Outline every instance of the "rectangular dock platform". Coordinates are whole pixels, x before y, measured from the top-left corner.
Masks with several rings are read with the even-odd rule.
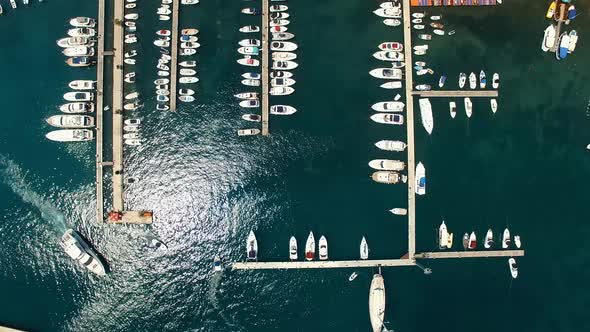
[[[106,220],[110,223],[119,224],[151,224],[153,221],[153,211],[123,211],[121,212],[113,212],[109,213],[109,218]]]
[[[436,6],[489,6],[498,4],[496,0],[411,0],[411,6],[415,7]]]
[[[177,84],[178,80],[177,73],[178,43],[179,39],[178,35],[179,17],[179,13],[180,7],[179,0],[173,0],[172,7],[172,16],[171,39],[171,51],[170,74],[170,111],[176,111],[177,97]]]
[[[440,252],[428,252],[416,254],[415,257],[417,259],[437,259],[460,258],[481,258],[488,257],[486,258],[499,257],[513,257],[524,256],[525,253],[524,250],[491,250],[489,251],[469,251],[447,252],[442,251]]]
[[[269,19],[268,15],[269,11],[269,0],[262,0],[262,4],[261,47],[261,66],[262,84],[261,117],[262,115],[261,124],[261,134],[265,136],[269,135],[269,74],[268,70],[269,64],[268,44],[269,28]]]
[[[398,266],[411,266],[416,264],[412,260],[406,259],[389,259],[385,260],[361,260],[339,261],[301,261],[279,262],[237,262],[232,264],[232,270],[251,270],[274,269],[313,269],[336,268],[347,268],[387,266],[389,267]]]
[[[102,223],[104,220],[104,207],[103,184],[103,142],[104,134],[103,130],[104,88],[104,49],[105,27],[105,0],[98,0],[98,18],[97,23],[98,27],[97,50],[97,69],[95,122],[96,130],[96,155],[95,153],[96,161],[96,212],[97,222]]]
[[[493,98],[498,97],[498,90],[431,90],[429,91],[413,91],[412,94],[417,95],[424,98],[435,97],[488,97]]]

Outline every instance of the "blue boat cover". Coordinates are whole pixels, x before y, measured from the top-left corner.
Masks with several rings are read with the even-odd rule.
[[[576,10],[575,8],[573,9],[568,11],[568,19],[571,20],[575,18],[576,14]]]

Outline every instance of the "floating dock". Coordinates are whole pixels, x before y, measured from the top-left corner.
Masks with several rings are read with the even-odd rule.
[[[124,90],[123,86],[124,66],[123,61],[124,45],[123,41],[124,35],[124,25],[115,23],[113,35],[113,75],[112,123],[113,121],[112,160],[113,166],[112,170],[113,209],[119,211],[124,210],[123,201],[123,111],[123,96]],[[124,22],[124,0],[114,0],[114,17],[113,22]]]
[[[125,211],[119,212],[115,211],[111,211],[107,219],[108,223],[123,224],[151,224],[153,221],[153,211]]]
[[[262,5],[261,46],[261,63],[262,87],[261,114],[262,118],[261,125],[261,134],[265,136],[269,135],[269,73],[268,69],[269,65],[268,43],[269,29],[269,0],[262,0]]]
[[[171,52],[170,75],[170,105],[170,111],[176,111],[177,95],[177,79],[178,81],[177,73],[178,43],[179,39],[178,35],[179,17],[178,19],[180,7],[179,0],[173,0],[172,5],[172,16],[171,39]]]
[[[478,258],[509,257],[513,257],[524,256],[525,253],[524,250],[490,250],[488,251],[468,251],[446,252],[443,251],[439,252],[428,252],[416,254],[414,258],[421,259],[437,259],[460,258]]]
[[[565,18],[567,11],[564,3],[560,3],[559,11],[559,19],[557,19],[557,25],[556,30],[555,41],[553,47],[549,49],[551,52],[555,52],[558,49],[560,40],[561,28],[562,23],[565,21]]]
[[[413,74],[411,65],[405,66],[406,117],[408,166],[408,179],[407,183],[408,197],[408,259],[413,260],[415,252],[415,218],[416,214],[415,203],[415,163],[414,134],[414,116],[413,85]],[[402,6],[403,15],[404,43],[404,59],[407,64],[413,64],[412,60],[411,21],[411,15],[410,0],[403,0]]]
[[[411,6],[415,7],[434,6],[485,6],[496,5],[498,4],[496,0],[411,0]]]
[[[97,222],[102,223],[104,219],[103,172],[103,122],[104,80],[104,48],[105,26],[105,0],[98,0],[98,18],[97,23],[98,27],[97,50],[97,69],[95,122],[96,128],[96,155],[96,212]]]
[[[449,98],[458,97],[488,97],[493,98],[498,97],[498,90],[431,90],[429,91],[413,91],[412,93],[421,97],[427,98],[432,97],[451,97]]]

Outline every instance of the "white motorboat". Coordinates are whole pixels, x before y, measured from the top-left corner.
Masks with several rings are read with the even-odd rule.
[[[469,76],[469,81],[470,89],[475,89],[477,85],[476,77],[475,73],[471,72]]]
[[[510,271],[512,278],[516,279],[518,276],[518,271],[515,259],[511,257],[508,261]]]
[[[291,261],[297,260],[298,256],[297,240],[296,239],[294,236],[291,236],[289,243],[289,257]]]
[[[377,68],[370,71],[369,74],[374,77],[381,79],[401,79],[402,77],[402,70],[400,69],[388,68]]]
[[[199,0],[181,0],[181,4],[184,5],[194,5],[199,3]]]
[[[416,194],[421,195],[425,195],[426,191],[426,182],[425,169],[424,165],[420,162],[416,165],[415,176],[415,190]]]
[[[439,249],[446,249],[448,244],[448,240],[449,234],[446,226],[444,221],[444,219],[439,227],[438,237],[438,241]]]
[[[286,87],[294,85],[297,82],[293,79],[289,78],[274,78],[270,80],[271,87]]]
[[[290,87],[272,87],[269,92],[270,95],[278,96],[281,95],[288,95],[292,94],[295,90],[294,88]]]
[[[159,20],[162,21],[168,21],[170,20],[170,16],[168,15],[159,15]]]
[[[413,48],[413,50],[417,51],[422,50],[428,50],[429,48],[429,46],[425,44],[423,45],[415,45]]]
[[[247,121],[256,122],[260,122],[261,120],[261,116],[256,114],[244,114],[243,116],[242,114],[242,119]]]
[[[271,67],[271,69],[276,70],[292,70],[298,67],[298,65],[296,62],[292,61],[273,61]]]
[[[468,248],[469,246],[469,240],[470,236],[469,233],[465,233],[463,237],[462,242],[464,249],[466,250],[470,249]]]
[[[18,8],[17,7],[17,4],[15,0],[10,0],[11,7],[14,9]]]
[[[470,118],[472,114],[472,103],[470,98],[469,97],[465,97],[467,98],[464,98],[464,102],[465,110],[467,117]]]
[[[576,30],[573,30],[569,32],[569,36],[568,53],[572,53],[575,49],[577,44],[578,37],[577,32]]]
[[[72,128],[70,129],[79,128],[89,128],[94,127],[94,120],[91,116],[83,115],[68,114],[64,115],[54,115],[46,119],[46,121],[49,125],[60,128]]]
[[[200,43],[196,42],[181,42],[180,44],[180,48],[183,49],[196,49],[200,47]]]
[[[246,243],[246,247],[247,259],[249,261],[257,260],[257,255],[258,249],[257,240],[253,231],[251,230],[249,233]]]
[[[141,143],[140,139],[125,139],[124,142],[125,145],[133,146],[137,146],[141,145]]]
[[[270,50],[273,51],[293,52],[293,51],[297,50],[298,47],[296,43],[285,41],[272,41],[270,45]]]
[[[234,95],[236,98],[246,100],[255,100],[259,98],[259,94],[255,92],[245,92],[243,93],[239,93]]]
[[[141,124],[141,120],[138,118],[134,118],[136,119],[126,119],[124,122],[125,125],[131,125],[136,126]]]
[[[69,257],[78,262],[90,271],[97,275],[102,276],[106,275],[106,268],[94,250],[90,246],[77,232],[72,229],[68,229],[62,236],[60,243],[60,245]]]
[[[289,115],[293,114],[297,111],[294,107],[286,105],[272,105],[270,108],[270,114],[277,115]]]
[[[164,29],[156,31],[156,35],[161,36],[171,36],[171,31],[166,29]]]
[[[167,102],[171,99],[167,96],[161,95],[157,95],[156,98],[157,101],[160,102]]]
[[[371,106],[372,109],[378,112],[403,112],[405,105],[403,102],[395,101],[387,101],[383,102],[380,102],[376,103]]]
[[[195,91],[191,89],[179,89],[179,95],[183,96],[191,96],[195,94]]]
[[[433,118],[432,107],[430,102],[428,98],[420,98],[419,100],[420,112],[423,126],[429,135],[432,134],[433,128]]]
[[[131,110],[129,111],[137,110],[140,106],[141,105],[137,102],[133,102],[135,103],[127,103],[123,105],[124,110]]]
[[[454,101],[450,101],[449,104],[450,114],[451,118],[455,118],[456,114],[456,103]]]
[[[389,151],[393,151],[400,152],[405,150],[407,146],[405,142],[393,140],[382,140],[375,143],[376,147],[382,150]]]
[[[414,24],[413,27],[414,29],[419,30],[423,30],[425,27],[425,25],[421,24]]]
[[[124,59],[124,62],[125,64],[134,65],[136,64],[136,59],[132,58],[126,58],[128,59]]]
[[[80,46],[90,46],[94,44],[87,38],[89,37],[67,37],[60,39],[57,41],[57,45],[62,48],[66,48]]]
[[[159,62],[156,66],[157,69],[164,71],[169,71],[170,69],[170,67],[162,62]]]
[[[494,242],[492,229],[488,229],[484,241],[484,248],[486,249],[490,249],[492,246]]]
[[[137,50],[132,50],[128,52],[127,51],[124,55],[124,58],[133,58],[133,57],[137,56],[138,53]]]
[[[482,70],[481,69],[479,76],[480,84],[480,88],[483,89],[486,87],[487,82],[485,72]]]
[[[378,45],[378,47],[380,50],[389,51],[397,51],[399,52],[403,50],[403,44],[402,44],[398,42],[382,42],[382,43]]]
[[[136,132],[132,133],[127,133],[123,134],[123,139],[125,140],[138,139],[140,138],[140,134]]]
[[[182,56],[188,56],[196,54],[196,49],[192,48],[183,48],[185,49],[181,49],[179,53]]]
[[[214,271],[217,272],[221,272],[223,268],[222,265],[220,257],[216,255],[214,258]]]
[[[79,28],[84,27],[91,28],[95,26],[97,22],[93,19],[88,17],[76,17],[71,19],[70,20],[69,22],[71,26]]]
[[[91,101],[94,99],[94,95],[92,93],[88,92],[68,92],[63,95],[63,97],[66,101],[77,102],[86,102]]]
[[[305,258],[308,262],[309,261],[313,260],[315,256],[315,240],[313,234],[313,232],[310,232],[308,237],[306,241],[305,252]]]
[[[459,87],[462,88],[465,86],[466,80],[467,77],[465,73],[460,73],[459,78]]]
[[[125,9],[133,9],[137,7],[137,4],[135,3],[127,3],[129,4],[125,4]]]
[[[297,58],[297,54],[296,53],[288,52],[273,52],[272,55],[272,60],[275,61],[289,61],[294,60]]]
[[[156,90],[156,95],[161,95],[168,96],[170,95],[170,91],[167,89],[160,89]]]
[[[400,89],[402,86],[402,82],[400,81],[389,81],[391,82],[387,82],[380,85],[381,88],[390,89]]]
[[[405,183],[407,181],[407,177],[404,175],[400,175],[400,173],[393,171],[375,171],[371,176],[372,180],[379,183],[388,184],[396,184],[400,182],[400,180]]]
[[[269,75],[271,79],[274,78],[292,78],[294,74],[288,71],[271,71],[270,75]]]
[[[426,84],[420,84],[415,86],[415,89],[419,91],[427,91],[431,90],[431,86]]]
[[[94,54],[94,47],[78,46],[76,47],[65,48],[62,52],[65,56],[73,57],[80,56],[93,56]]]
[[[270,12],[283,12],[287,10],[288,10],[288,6],[284,5],[273,5],[269,7]]]
[[[252,58],[248,56],[237,60],[238,63],[245,66],[258,66],[260,65],[260,61],[256,59],[252,59]]]
[[[239,47],[237,50],[237,52],[243,55],[248,55],[250,56],[255,55],[259,55],[260,49],[257,47]]]
[[[414,24],[421,24],[423,23],[423,19],[419,18],[415,18],[411,20],[411,23]]]
[[[238,42],[239,45],[245,47],[260,47],[261,45],[261,44],[260,40],[256,39],[243,39]]]
[[[386,26],[400,26],[402,22],[400,19],[388,18],[386,19],[384,19],[383,22]]]
[[[76,90],[92,90],[94,87],[94,81],[90,80],[73,80],[75,81],[71,81],[68,85],[71,89]]]
[[[500,81],[499,83],[499,79],[500,80],[498,72],[493,74],[492,83],[492,88],[494,89],[498,89]]]
[[[139,18],[139,14],[137,13],[132,13],[124,15],[124,19],[127,20],[137,20]]]
[[[179,100],[183,102],[189,103],[190,102],[194,102],[196,98],[194,96],[182,95],[178,97]]]
[[[130,100],[139,98],[139,93],[137,92],[131,92],[133,93],[126,94],[124,98],[126,99],[124,100]]]
[[[319,240],[319,246],[318,244],[319,250],[319,259],[322,260],[328,260],[328,244],[326,239],[325,236],[322,235]]]
[[[541,46],[541,49],[545,52],[549,51],[549,49],[553,47],[555,43],[556,34],[556,30],[555,25],[551,24],[544,30],[544,35]]]
[[[390,210],[389,210],[392,214],[399,215],[407,215],[407,209],[403,208],[394,208]]]
[[[471,232],[470,237],[469,235],[468,246],[467,248],[471,250],[475,249],[477,245],[476,238],[476,236],[474,232]]]
[[[270,27],[280,26],[284,26],[289,25],[290,21],[285,19],[274,19],[276,20],[271,20],[269,23]]]
[[[72,103],[67,103],[60,106],[59,108],[61,112],[66,113],[74,114],[79,113],[90,113],[94,111],[94,104],[92,103],[80,102],[74,102]]]
[[[199,31],[198,29],[192,28],[188,28],[186,29],[182,29],[181,31],[181,35],[186,35],[190,36],[197,35]]]
[[[387,18],[401,18],[401,9],[397,7],[393,8],[379,8],[373,11],[374,14],[380,17]]]
[[[424,55],[427,53],[427,50],[416,50],[415,49],[414,54],[419,56]]]
[[[165,104],[157,104],[156,107],[156,109],[161,111],[165,111],[169,110],[169,106]]]
[[[373,55],[376,59],[384,61],[404,61],[404,55],[402,52],[390,51],[378,51],[373,54]]]
[[[62,129],[58,130],[52,131],[46,134],[46,138],[53,141],[64,142],[73,142],[88,141],[94,139],[93,131],[88,129]]]
[[[355,272],[353,272],[349,277],[349,279],[348,279],[350,282],[354,280],[358,277],[358,274]]]
[[[508,228],[505,228],[502,238],[502,249],[508,249],[511,243],[511,238],[510,233]]]
[[[435,29],[434,28],[433,33],[437,35],[441,35],[441,36],[445,34],[445,31],[440,29]]]
[[[154,45],[159,47],[163,47],[165,48],[170,46],[170,41],[169,41],[162,39],[156,39],[153,43]]]
[[[161,7],[159,8],[158,8],[156,13],[161,16],[168,16],[173,12],[168,8]]]
[[[260,107],[260,102],[257,100],[244,100],[239,102],[239,106],[245,108],[255,108]]]
[[[275,33],[272,33],[272,40],[275,41],[284,41],[289,40],[294,38],[296,36],[292,33],[284,32],[279,32]]]
[[[514,242],[515,246],[519,249],[521,248],[521,239],[519,235],[514,235]]]
[[[181,68],[179,71],[180,75],[192,76],[197,74],[196,70],[192,69],[185,68]]]
[[[251,33],[258,32],[260,31],[260,27],[255,25],[246,25],[248,26],[244,26],[240,28],[239,27],[239,32],[246,33]]]
[[[398,114],[384,113],[379,113],[375,114],[370,117],[373,121],[384,124],[401,125],[403,125],[404,121],[404,119],[403,115]]]
[[[198,37],[194,36],[191,36],[183,35],[179,37],[179,41],[182,42],[190,42],[194,43],[198,41]]]
[[[248,86],[260,86],[261,82],[260,80],[256,79],[243,79],[241,82],[241,84]]]
[[[258,129],[241,129],[239,130],[238,131],[238,136],[254,136],[260,134],[260,130]]]
[[[492,112],[495,114],[497,111],[498,106],[497,101],[495,98],[491,98],[493,99],[490,99],[490,104]]]
[[[363,235],[360,245],[360,259],[364,260],[368,259],[369,251],[368,245],[366,240],[364,236]]]
[[[372,332],[381,332],[383,326],[385,310],[385,290],[383,277],[379,274],[375,274],[373,277],[370,288],[369,301],[369,309],[370,319],[372,327]]]
[[[441,20],[442,16],[443,15],[437,15],[433,16],[430,16],[430,19],[434,21],[436,21]]]
[[[270,19],[286,19],[290,17],[290,14],[289,14],[285,12],[273,12],[275,13],[270,13],[269,18]]]
[[[156,79],[154,82],[155,85],[165,85],[170,83],[170,80],[166,78],[159,78],[161,79]]]
[[[178,64],[182,67],[190,68],[191,67],[196,67],[196,61],[192,60],[188,61],[183,61]]]
[[[401,10],[401,3],[400,3],[396,0],[397,1],[393,1],[385,2],[381,3],[380,6],[382,8],[400,8]]]
[[[180,77],[179,79],[179,83],[186,84],[191,84],[199,82],[199,79],[196,77],[190,76],[186,76],[188,77]]]
[[[378,170],[397,171],[401,171],[405,169],[405,164],[404,162],[399,160],[379,159],[373,159],[375,160],[371,160],[368,164],[371,168]]]

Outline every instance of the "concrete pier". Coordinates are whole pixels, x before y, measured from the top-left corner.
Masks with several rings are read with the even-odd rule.
[[[113,156],[112,160],[113,164],[112,184],[113,194],[113,210],[120,211],[124,210],[123,201],[123,101],[123,80],[124,72],[123,67],[124,45],[123,41],[124,37],[124,0],[114,0],[114,19],[113,50],[113,83],[112,87],[113,91],[112,119],[113,123],[113,131],[112,150]]]
[[[432,90],[430,91],[412,91],[413,95],[416,95],[424,98],[437,97],[486,97],[493,98],[498,97],[498,90]]]
[[[350,268],[388,266],[388,267],[401,266],[411,266],[416,264],[412,260],[406,259],[389,259],[385,260],[361,260],[339,261],[303,261],[281,262],[237,262],[232,264],[232,270],[250,270],[273,269],[313,269],[336,268]]]
[[[103,174],[103,117],[104,81],[104,49],[105,27],[105,0],[98,0],[98,14],[97,27],[98,31],[97,46],[97,71],[95,115],[96,139],[96,212],[97,222],[102,223],[104,219]]]
[[[411,28],[411,19],[410,0],[403,0],[402,7],[403,14],[404,46],[404,57],[406,65],[405,70],[406,113],[408,168],[407,195],[408,193],[408,259],[414,260],[415,248],[415,219],[416,215],[415,202],[415,160],[414,137],[414,105],[412,89],[413,89],[412,55]]]
[[[269,74],[268,70],[269,66],[269,56],[268,52],[269,46],[268,44],[269,40],[269,0],[262,0],[262,7],[261,44],[261,64],[262,88],[261,111],[262,120],[261,123],[261,134],[265,136],[269,135]]]
[[[561,26],[565,19],[565,16],[567,12],[565,6],[567,5],[563,3],[560,4],[559,13],[559,19],[557,19],[558,24],[557,25],[556,30],[555,41],[553,47],[550,48],[550,51],[554,52],[558,49],[559,45],[559,39],[561,32]]]
[[[438,259],[461,258],[480,258],[489,257],[487,258],[496,257],[513,257],[524,256],[525,253],[524,250],[494,250],[492,251],[469,251],[447,252],[427,252],[423,253],[415,254],[415,259]]]
[[[171,43],[171,51],[170,74],[170,105],[170,111],[176,111],[177,95],[177,81],[178,83],[177,70],[178,72],[177,64],[179,41],[178,29],[179,23],[179,13],[180,7],[179,0],[173,0],[172,7],[172,12]]]

